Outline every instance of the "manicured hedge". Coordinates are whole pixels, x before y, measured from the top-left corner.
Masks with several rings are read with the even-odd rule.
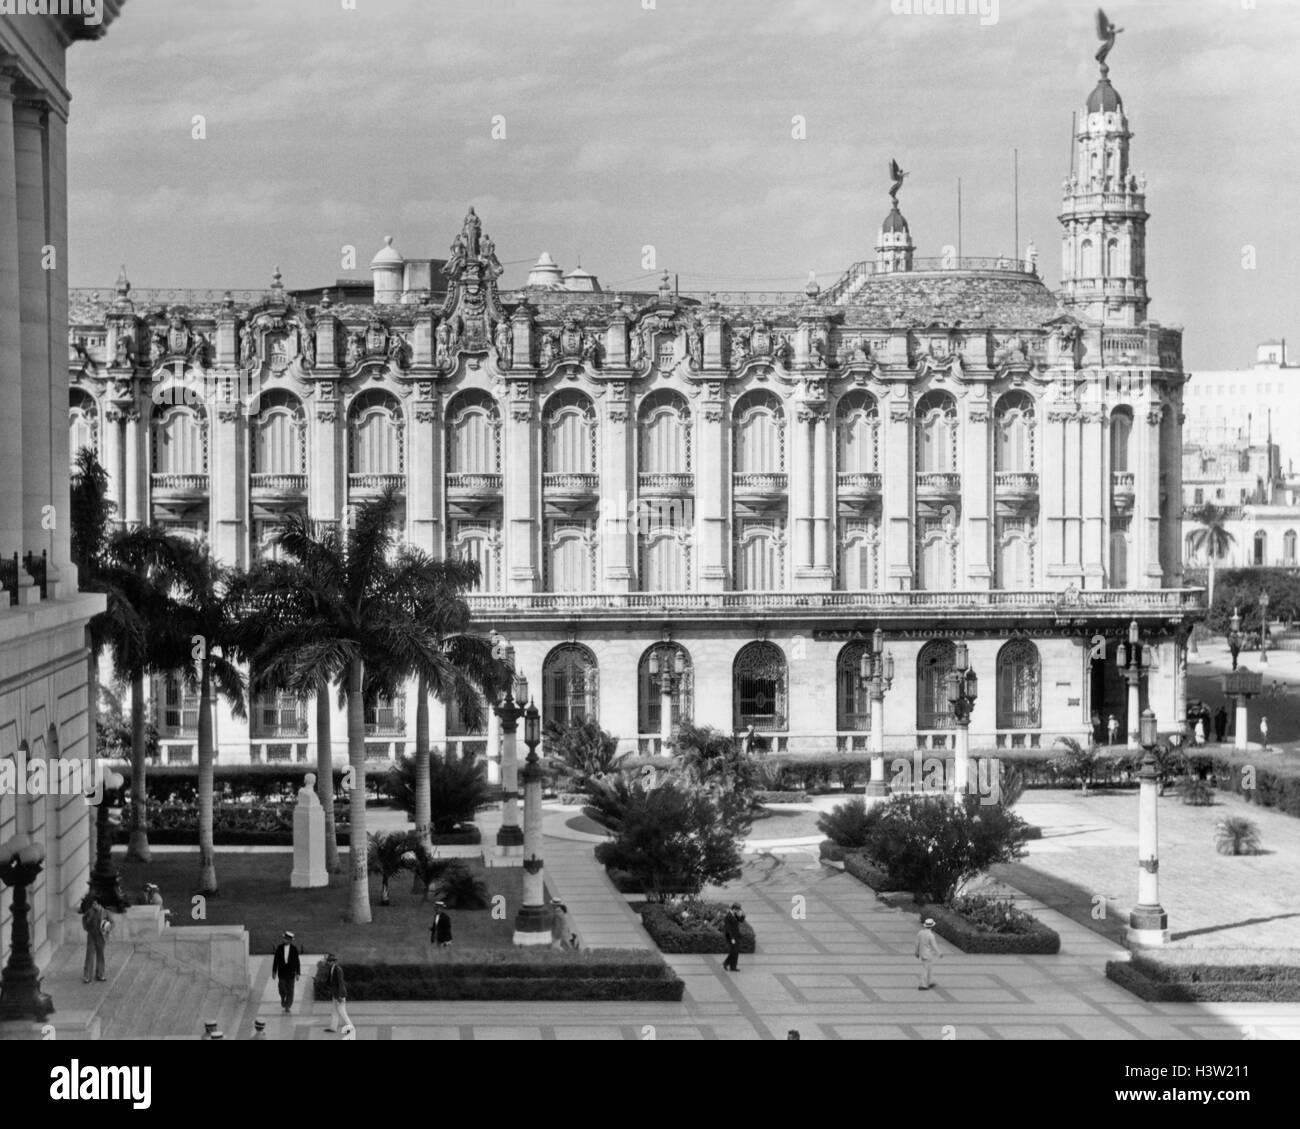
[[[383,962],[343,963],[349,1001],[446,1000],[586,1001],[648,1001],[681,1002],[685,984],[658,954],[640,950],[595,950],[580,952],[561,952],[540,948],[512,950],[453,950],[422,964],[390,964]],[[329,998],[323,967],[317,967],[315,982],[317,999]]]
[[[864,883],[877,893],[892,892],[895,888],[886,871],[872,863],[866,856],[859,852],[849,851],[843,857],[845,871]]]
[[[1291,816],[1300,817],[1300,767],[1294,762],[1277,760],[1277,754],[1260,752],[1253,754],[1220,752],[1213,755],[1212,761],[1216,784],[1220,788],[1237,794],[1251,802],[1264,807],[1273,808]],[[1242,770],[1247,767],[1254,769],[1255,788],[1250,789],[1243,788],[1246,778]]]
[[[809,802],[808,793],[800,791],[757,791],[752,795],[755,802],[761,804],[805,804]]]
[[[646,903],[636,906],[643,924],[661,952],[677,954],[726,954],[728,949],[720,924],[728,906],[720,903],[694,902],[681,907],[669,907],[656,903]],[[756,935],[752,927],[746,922],[741,925],[740,952],[751,953],[756,952]],[[679,917],[683,910],[690,913],[694,919],[684,926]]]
[[[1106,967],[1107,977],[1141,998],[1153,1002],[1300,1002],[1300,954],[1291,950],[1163,949],[1158,951],[1135,950],[1129,961],[1109,961]]]
[[[1058,954],[1060,947],[1060,937],[1055,931],[1033,918],[1034,929],[1028,933],[999,933],[980,928],[949,907],[927,905],[920,908],[921,917],[932,917],[935,921],[935,932],[964,952],[987,954]]]
[[[825,839],[819,845],[819,857],[824,860],[837,863],[843,863],[850,852],[850,849],[842,846],[829,839]]]
[[[316,772],[314,760],[306,763],[286,764],[215,764],[213,768],[214,794],[219,802],[223,796],[233,800],[248,798],[257,801],[278,800],[290,802],[303,785],[305,774]],[[162,804],[174,799],[191,804],[197,800],[198,770],[195,764],[151,764],[146,767],[146,791],[150,801]],[[367,789],[372,795],[382,795],[391,761],[369,763],[365,770]],[[123,775],[128,793],[132,776],[130,762],[110,762],[109,767]],[[342,797],[341,783],[345,767],[337,766],[333,770],[335,794]]]

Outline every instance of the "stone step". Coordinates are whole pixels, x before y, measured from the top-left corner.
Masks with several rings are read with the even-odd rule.
[[[141,1036],[151,1035],[161,1037],[172,1034],[177,1023],[177,1016],[181,1011],[185,1000],[195,986],[192,977],[165,967],[159,976],[168,981],[167,990],[155,1009],[132,1024],[131,1034]]]
[[[144,962],[140,981],[120,1014],[120,1021],[115,1015],[110,1022],[115,1028],[120,1023],[121,1037],[128,1037],[146,1021],[144,1017],[156,1014],[160,1004],[170,988],[170,981],[162,962],[140,953],[136,958]],[[107,1038],[117,1037],[111,1029],[105,1033]]]

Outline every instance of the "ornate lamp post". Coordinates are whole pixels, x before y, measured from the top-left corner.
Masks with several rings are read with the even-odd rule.
[[[124,783],[122,775],[114,771],[107,771],[104,776],[103,793],[96,813],[96,860],[89,879],[89,894],[103,907],[114,912],[125,912],[127,903],[120,886],[121,876],[112,859],[114,824],[109,815],[109,793],[115,796]]]
[[[1238,666],[1238,659],[1242,646],[1243,640],[1241,632],[1241,620],[1238,610],[1235,606],[1230,622],[1230,628],[1227,638],[1232,660],[1232,670],[1236,670]]]
[[[978,696],[978,680],[975,672],[969,665],[968,649],[966,643],[957,643],[954,668],[947,676],[948,699],[957,725],[957,740],[953,787],[956,794],[965,794],[969,781],[969,726],[971,713]]]
[[[1138,776],[1140,788],[1139,799],[1139,819],[1138,902],[1131,910],[1127,940],[1130,946],[1151,946],[1167,943],[1169,939],[1167,915],[1159,901],[1158,886],[1158,808],[1157,804],[1159,775],[1155,752],[1158,743],[1157,718],[1149,708],[1142,713],[1139,728],[1139,738],[1144,754]]]
[[[13,889],[10,956],[0,976],[0,1020],[15,1020],[29,1017],[38,1021],[46,1019],[55,1010],[51,997],[41,991],[38,970],[32,956],[28,912],[27,890],[35,881],[41,870],[45,855],[43,848],[24,834],[18,834],[0,846],[0,881]]]
[[[1250,672],[1248,668],[1243,667],[1224,675],[1224,695],[1234,699],[1235,714],[1234,725],[1234,750],[1246,751],[1248,744],[1248,702],[1251,697],[1262,692],[1263,686],[1262,673]]]
[[[885,654],[883,647],[883,632],[878,627],[873,633],[871,647],[862,654],[858,671],[859,686],[868,691],[870,706],[870,742],[871,762],[870,779],[866,791],[867,795],[882,796],[887,794],[884,765],[884,734],[883,703],[885,692],[891,688],[894,673],[893,654]]]
[[[1261,665],[1267,665],[1268,621],[1268,615],[1269,597],[1267,592],[1261,592],[1258,602],[1261,620],[1259,661]]]
[[[1127,643],[1121,642],[1117,649],[1117,664],[1124,672],[1128,685],[1128,748],[1136,751],[1140,746],[1140,679],[1149,668],[1151,661],[1150,649],[1141,643],[1137,621],[1132,620],[1129,627]]]
[[[518,719],[525,713],[522,703],[527,696],[527,680],[516,672],[511,687],[506,690],[494,710],[499,720],[503,738],[501,778],[504,800],[502,822],[497,835],[497,843],[501,857],[517,857],[524,843],[524,834],[519,822],[518,795],[518,769],[516,736]],[[513,671],[515,654],[512,646],[502,640],[494,650],[494,655]]]
[[[545,903],[542,850],[542,813],[541,808],[542,770],[536,750],[540,740],[540,714],[531,699],[524,713],[524,739],[529,751],[522,776],[524,787],[524,815],[523,904],[516,916],[514,938],[515,945],[549,945],[552,912]]]
[[[680,649],[673,648],[671,663],[666,661],[667,655],[661,656],[661,650],[652,651],[648,661],[648,671],[652,681],[658,681],[660,693],[660,744],[662,753],[671,741],[672,733],[672,694],[679,685],[686,672],[686,656]]]

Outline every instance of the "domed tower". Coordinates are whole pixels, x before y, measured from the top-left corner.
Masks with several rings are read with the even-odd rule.
[[[402,297],[405,260],[393,245],[393,237],[386,236],[384,245],[376,254],[370,263],[374,290],[373,299],[374,304],[399,303]]]
[[[879,273],[889,273],[913,270],[913,256],[915,249],[907,222],[899,210],[896,200],[880,228],[876,252],[877,269]]]
[[[1134,175],[1129,162],[1130,132],[1121,96],[1110,81],[1103,53],[1099,51],[1100,79],[1088,98],[1075,137],[1073,169],[1064,186],[1063,210],[1059,218],[1063,226],[1061,299],[1064,306],[1081,319],[1110,325],[1129,326],[1145,323],[1148,303],[1145,273],[1145,178]]]

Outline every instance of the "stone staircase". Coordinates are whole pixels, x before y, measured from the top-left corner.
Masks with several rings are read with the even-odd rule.
[[[114,979],[98,1012],[101,1039],[196,1038],[202,1034],[204,1022],[215,1021],[227,1039],[240,1038],[249,1004],[249,991],[221,984],[197,968],[182,963],[147,944],[138,943],[124,968]]]

